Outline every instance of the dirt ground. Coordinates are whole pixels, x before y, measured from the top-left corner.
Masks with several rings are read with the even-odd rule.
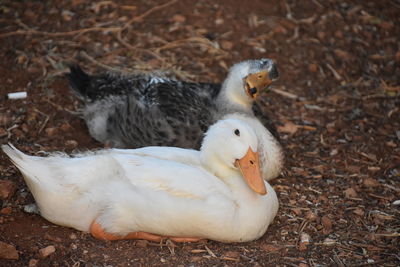
[[[34,202],[19,172],[1,152],[0,157],[0,242],[0,266],[290,266],[400,266],[400,1],[396,0],[326,0],[261,0],[245,1],[241,0],[89,1],[6,1],[0,3],[0,144],[11,142],[24,152],[82,150],[101,147],[100,143],[91,139],[83,121],[73,113],[79,106],[78,100],[71,94],[66,80],[62,77],[68,62],[79,62],[87,71],[96,72],[114,69],[127,72],[161,70],[180,79],[209,82],[222,82],[230,65],[245,59],[266,57],[276,59],[281,77],[271,90],[263,95],[260,102],[277,126],[286,155],[286,165],[283,174],[271,183],[279,195],[280,211],[265,235],[257,241],[240,244],[224,244],[212,241],[196,244],[157,244],[140,241],[103,242],[93,239],[89,234],[54,225],[35,214],[24,212],[24,206]],[[25,91],[29,94],[25,99],[9,100],[6,93]]]

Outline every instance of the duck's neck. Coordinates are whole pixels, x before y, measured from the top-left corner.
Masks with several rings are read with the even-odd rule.
[[[222,85],[222,87],[216,101],[217,102],[217,106],[221,113],[226,114],[233,112],[238,112],[252,114],[252,108],[253,101],[245,92],[242,81],[240,81],[238,77],[230,77],[233,75],[229,75]]]
[[[247,185],[238,169],[234,168],[228,166],[217,157],[210,155],[211,156],[201,158],[201,161],[204,168],[217,177],[228,186],[237,197],[244,196],[253,195],[255,194]]]

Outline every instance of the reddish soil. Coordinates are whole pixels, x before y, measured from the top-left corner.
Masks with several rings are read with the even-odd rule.
[[[114,68],[124,71],[140,71],[163,70],[182,79],[218,82],[223,80],[230,65],[245,59],[267,57],[276,59],[282,76],[272,90],[264,95],[260,101],[277,126],[287,159],[284,173],[272,182],[280,201],[278,216],[263,237],[257,241],[241,244],[224,244],[210,241],[198,244],[155,244],[139,241],[104,242],[93,239],[89,234],[54,225],[37,215],[23,212],[24,206],[34,202],[20,174],[1,151],[0,156],[0,180],[11,180],[18,188],[11,197],[0,199],[0,240],[14,247],[18,252],[18,259],[0,259],[0,266],[72,266],[377,266],[400,266],[400,256],[400,2],[396,0],[331,0],[293,1],[289,0],[251,1],[226,0],[136,1],[5,1],[0,6],[0,143],[11,142],[24,152],[81,150],[102,147],[99,143],[90,138],[83,121],[71,112],[77,110],[79,103],[70,92],[67,82],[62,76],[68,62],[77,62],[92,72]],[[6,94],[17,91],[28,91],[28,98],[20,100],[8,100]],[[51,245],[56,251],[43,259],[38,250]],[[12,255],[0,250],[3,258]]]

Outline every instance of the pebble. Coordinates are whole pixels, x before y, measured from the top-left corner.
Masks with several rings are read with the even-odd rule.
[[[309,65],[308,68],[310,72],[316,73],[318,70],[318,65],[314,63],[313,63]]]
[[[16,187],[15,183],[9,180],[0,180],[0,198],[5,199],[10,198],[15,192],[17,187]]]
[[[0,210],[0,214],[7,215],[11,214],[12,210],[12,208],[10,207],[6,207]]]
[[[38,262],[40,262],[36,259],[31,259],[28,264],[28,267],[34,267],[38,266]]]
[[[0,241],[0,258],[5,259],[7,259],[18,260],[19,258],[18,252],[14,246]]]
[[[229,41],[224,40],[222,41],[221,42],[221,47],[225,50],[231,50],[234,46],[234,44],[233,43]]]
[[[77,239],[77,238],[76,234],[73,233],[69,235],[69,238],[73,240]]]
[[[54,253],[56,250],[54,246],[50,245],[51,246],[48,246],[39,250],[39,255],[41,258],[45,258]]]
[[[65,142],[65,146],[69,149],[74,149],[78,146],[78,142],[74,140],[68,140]]]
[[[24,206],[24,212],[28,213],[39,214],[40,214],[38,207],[35,203],[30,203],[32,204],[28,204]]]
[[[49,137],[53,137],[57,135],[58,133],[58,129],[54,127],[49,127],[51,128],[46,128],[45,131],[47,136]]]
[[[172,21],[180,23],[182,23],[186,21],[186,17],[182,15],[178,14],[176,14],[172,17]]]

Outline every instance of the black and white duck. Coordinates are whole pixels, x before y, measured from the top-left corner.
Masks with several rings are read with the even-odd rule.
[[[225,81],[221,84],[207,83],[196,83],[147,74],[138,74],[104,73],[97,75],[91,75],[84,72],[78,65],[70,66],[70,73],[66,74],[72,88],[78,97],[84,101],[81,112],[92,137],[101,142],[113,147],[132,148],[147,146],[173,146],[185,148],[199,148],[203,135],[207,131],[208,127],[227,114],[238,113],[258,117],[265,127],[274,133],[274,128],[262,114],[261,110],[254,101],[272,82],[278,78],[278,71],[275,62],[270,59],[260,59],[243,61],[232,66]]]

